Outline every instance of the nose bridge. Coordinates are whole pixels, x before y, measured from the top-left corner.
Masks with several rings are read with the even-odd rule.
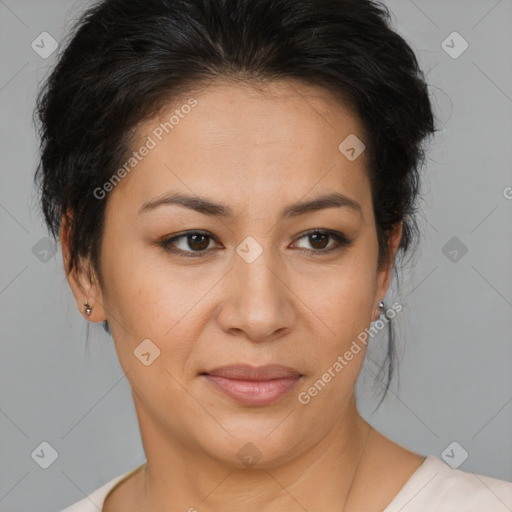
[[[272,303],[278,301],[282,293],[281,289],[282,285],[276,277],[276,272],[280,259],[275,251],[270,246],[271,243],[270,238],[265,239],[268,243],[264,246],[264,242],[261,238],[259,242],[254,237],[248,237],[237,247],[236,251],[239,258],[235,265],[235,273],[241,285],[242,291],[245,291],[246,298],[257,301],[261,301],[260,307],[268,304],[270,308]]]
[[[281,261],[277,253],[270,248],[271,239],[267,238],[268,244],[248,236],[237,248],[232,275],[234,289],[221,317],[224,329],[236,329],[243,330],[252,340],[263,339],[271,335],[276,331],[290,326],[292,319],[292,308],[284,284],[277,276],[284,273],[280,266]]]

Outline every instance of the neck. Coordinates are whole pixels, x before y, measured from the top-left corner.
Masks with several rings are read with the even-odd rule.
[[[147,462],[139,485],[137,511],[159,511],[177,510],[206,512],[210,511],[237,512],[241,509],[248,512],[295,510],[329,510],[335,512],[342,512],[348,504],[364,466],[363,452],[371,427],[360,417],[353,397],[332,428],[315,444],[298,446],[284,459],[267,462],[263,467],[257,464],[249,468],[241,468],[239,464],[220,461],[209,456],[199,447],[190,445],[186,438],[180,439],[162,428],[145,414],[141,403],[136,402],[139,421]]]

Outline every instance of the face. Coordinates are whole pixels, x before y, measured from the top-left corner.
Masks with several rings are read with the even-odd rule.
[[[239,449],[258,451],[261,467],[292,459],[316,443],[345,418],[348,422],[355,383],[364,358],[364,347],[340,370],[331,370],[375,317],[376,304],[386,295],[391,268],[377,269],[378,247],[365,152],[351,160],[337,148],[350,134],[365,142],[359,120],[325,91],[295,82],[272,82],[264,91],[220,82],[171,106],[138,127],[134,161],[128,162],[126,176],[108,193],[101,256],[102,285],[92,284],[82,275],[68,276],[80,307],[87,298],[93,307],[92,321],[108,320],[119,359],[130,383],[148,458],[159,450],[181,451],[240,466]],[[243,364],[288,366],[300,376],[263,383],[247,383],[229,388],[238,398],[219,388],[229,380],[210,376],[217,367]],[[330,369],[331,379],[315,393],[307,392]],[[395,251],[401,231],[393,240]]]

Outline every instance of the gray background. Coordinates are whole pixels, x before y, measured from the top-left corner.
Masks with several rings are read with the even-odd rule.
[[[399,294],[394,282],[386,301],[400,300],[405,307],[394,323],[400,336],[400,389],[395,381],[382,408],[372,414],[377,401],[371,391],[374,368],[368,359],[358,383],[359,407],[364,417],[385,435],[417,453],[439,456],[455,440],[470,454],[460,468],[512,481],[512,239],[511,234],[512,188],[512,1],[396,0],[386,2],[393,13],[395,27],[414,48],[427,75],[441,131],[431,145],[427,162],[419,222],[424,237],[414,259],[406,267]],[[37,158],[37,143],[31,115],[37,86],[55,61],[56,53],[44,60],[30,46],[43,30],[62,43],[65,32],[86,4],[63,0],[0,0],[0,30],[1,173],[0,218],[2,246],[0,277],[1,346],[0,371],[0,511],[56,511],[80,499],[110,479],[145,461],[129,387],[118,363],[112,344],[99,325],[91,325],[89,342],[86,346],[86,320],[78,313],[63,272],[60,251],[44,263],[45,230],[37,210],[32,178]],[[30,456],[44,440],[58,451],[58,459],[45,471]],[[447,54],[440,44],[455,30],[470,44],[458,59]],[[371,342],[370,351],[385,341],[385,330]]]

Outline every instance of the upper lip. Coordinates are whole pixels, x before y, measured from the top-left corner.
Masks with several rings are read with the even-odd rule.
[[[251,380],[256,381],[269,380],[281,378],[296,378],[301,376],[300,372],[297,371],[292,368],[280,365],[273,364],[255,367],[247,364],[239,364],[235,365],[223,366],[202,373],[227,378],[241,380]]]

